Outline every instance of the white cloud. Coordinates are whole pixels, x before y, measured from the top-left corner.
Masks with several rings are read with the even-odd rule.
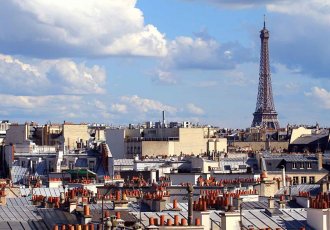
[[[201,81],[193,84],[194,87],[205,88],[213,87],[217,86],[219,82],[214,80],[207,80],[205,81]]]
[[[149,24],[145,25],[143,14],[136,6],[136,0],[127,0],[123,1],[113,0],[91,0],[82,2],[75,0],[31,0],[27,1],[15,0],[8,0],[0,2],[0,46],[6,53],[17,54],[26,54],[34,56],[50,56],[54,57],[73,56],[90,56],[125,55],[161,56],[166,54],[166,41],[163,34],[160,33],[155,26]]]
[[[12,94],[12,93],[24,95],[38,95],[61,94],[101,94],[105,92],[104,86],[106,78],[106,74],[104,69],[97,65],[88,68],[83,62],[78,64],[71,60],[66,59],[52,60],[42,60],[36,59],[27,61],[23,61],[17,58],[7,55],[0,55],[0,90],[4,93]]]
[[[158,101],[150,99],[142,98],[136,95],[132,95],[134,96],[122,96],[121,99],[122,101],[127,103],[130,107],[132,107],[141,112],[145,113],[155,111],[165,111],[169,113],[173,114],[177,112],[177,110],[175,107],[168,105],[162,103]]]
[[[158,69],[158,71],[157,69],[153,75],[153,81],[162,84],[173,85],[177,83],[177,80],[176,80],[171,72]]]
[[[105,70],[99,66],[95,64],[92,68],[88,67],[83,63],[78,64],[70,60],[64,59],[60,60],[42,61],[41,64],[41,68],[45,69],[46,74],[50,80],[53,80],[54,85],[57,85],[57,87],[62,89],[64,93],[69,94],[90,94],[88,93],[97,94],[101,94],[105,92],[104,87],[106,76]],[[52,76],[58,79],[51,79]]]
[[[40,113],[44,113],[45,115],[60,114],[67,114],[74,111],[73,110],[74,107],[81,107],[78,105],[82,105],[83,102],[82,97],[78,96],[57,95],[39,96],[18,96],[7,94],[1,94],[0,96],[2,99],[2,106],[4,110],[13,111],[27,112],[34,115]]]
[[[206,2],[213,5],[223,8],[223,7],[239,9],[243,9],[248,8],[261,6],[274,2],[276,3],[281,2],[285,2],[290,0],[186,0],[184,1],[191,2],[200,2],[204,3]]]
[[[238,43],[227,43],[221,44],[217,41],[204,35],[204,37],[198,37],[194,38],[181,36],[172,41],[168,45],[168,55],[163,59],[162,66],[163,69],[177,68],[180,69],[230,69],[234,68],[236,64],[252,60],[251,52],[248,52],[248,49],[244,48]]]
[[[267,10],[273,12],[275,12],[283,14],[301,16],[313,18],[315,20],[319,22],[317,23],[323,23],[329,25],[330,23],[330,3],[329,1],[321,0],[302,0],[298,1],[285,1],[275,2],[268,4],[267,5]]]
[[[190,113],[197,115],[203,115],[205,113],[203,109],[197,106],[192,103],[188,103],[190,104],[187,104],[187,108]]]
[[[304,94],[307,96],[308,96],[315,98],[320,104],[321,102],[321,106],[326,109],[330,109],[330,92],[323,88],[315,87],[314,86],[311,90],[311,92]]]
[[[107,108],[107,106],[101,101],[96,99],[94,102],[95,107],[99,110],[106,110]]]
[[[50,121],[61,121],[69,119],[74,122],[89,122],[93,121],[98,122],[106,122],[113,117],[106,101],[102,98],[97,98],[97,95],[92,97],[85,95],[57,95],[35,96],[19,96],[7,94],[0,94],[0,98],[2,99],[2,108],[5,113],[0,113],[4,116],[9,116],[11,121],[17,119],[23,122],[30,119],[40,122]]]
[[[37,67],[23,62],[20,60],[13,57],[0,54],[0,88],[2,93],[6,92],[10,93],[14,92],[27,93],[34,93],[41,86],[45,86],[49,84],[48,79],[41,73]]]
[[[121,114],[127,113],[127,106],[124,104],[114,103],[116,104],[112,104],[111,106],[111,110],[114,112],[119,113],[123,113]]]

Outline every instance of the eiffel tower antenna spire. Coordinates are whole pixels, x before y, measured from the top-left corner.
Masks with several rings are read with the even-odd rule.
[[[264,27],[262,28],[266,29],[266,15],[264,13]]]

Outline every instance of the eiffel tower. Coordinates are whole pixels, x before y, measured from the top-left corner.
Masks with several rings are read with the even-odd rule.
[[[254,117],[252,123],[251,127],[258,127],[276,129],[280,128],[279,123],[277,117],[277,113],[275,109],[273,98],[272,89],[270,69],[269,60],[269,50],[268,48],[269,32],[266,28],[266,24],[264,19],[264,27],[260,32],[261,44],[260,65],[259,78],[259,82],[257,100],[255,112],[253,114]]]

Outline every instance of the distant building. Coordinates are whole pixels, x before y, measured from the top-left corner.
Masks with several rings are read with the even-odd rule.
[[[112,153],[115,158],[134,158],[135,155],[144,156],[169,156],[185,154],[194,154],[218,152],[227,152],[227,138],[220,138],[216,136],[216,130],[211,128],[182,128],[138,128],[134,129],[130,128],[118,129],[106,129],[106,141]]]
[[[322,152],[329,151],[330,149],[330,134],[328,129],[313,129],[301,127],[292,130],[289,147],[289,152],[293,152],[304,153],[314,152],[314,153],[319,151]]]
[[[282,182],[285,179],[287,187],[291,184],[312,184],[319,183],[322,179],[327,179],[328,171],[323,168],[323,157],[321,153],[311,154],[307,155],[299,154],[273,154],[265,155],[260,158],[261,167],[262,171],[267,172],[269,178],[280,178]]]

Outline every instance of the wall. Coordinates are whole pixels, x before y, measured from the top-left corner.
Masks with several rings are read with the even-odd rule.
[[[197,180],[200,175],[201,174],[194,174],[188,173],[190,174],[182,173],[183,174],[175,173],[170,173],[172,174],[168,174],[172,183],[172,185],[178,185],[182,183],[191,183],[192,185],[196,185]]]
[[[114,159],[124,158],[125,154],[125,143],[124,145],[125,130],[123,129],[106,129],[105,131],[106,141],[107,145],[108,145]]]
[[[173,152],[170,152],[170,149],[174,149],[169,147],[172,145],[173,147],[173,142],[165,141],[142,141],[142,156],[156,156],[165,155],[169,156],[173,155]]]
[[[144,129],[144,138],[175,138],[179,137],[179,128],[155,128],[151,129]]]
[[[71,150],[78,148],[77,147],[77,140],[79,143],[81,139],[84,146],[89,139],[90,139],[90,134],[89,136],[87,124],[63,124],[63,137],[65,142],[65,146],[69,147],[67,148]]]
[[[294,142],[297,139],[302,135],[304,134],[307,135],[311,135],[312,131],[312,129],[307,129],[303,127],[298,127],[300,128],[294,129],[293,128],[291,136],[290,140],[290,143]]]
[[[22,144],[26,143],[28,136],[29,126],[26,124],[22,124],[18,125],[11,125],[6,134],[5,144],[8,145],[12,143],[13,144]]]
[[[297,204],[298,204],[304,208],[309,208],[309,198],[307,197],[301,197],[297,196],[296,199]]]
[[[315,183],[319,183],[326,175],[327,177],[327,172],[308,172],[304,171],[306,172],[296,173],[292,173],[286,172],[286,176],[291,177],[291,180],[294,177],[298,177],[298,184],[302,183],[301,182],[301,177],[303,176],[307,177],[307,183],[309,183],[309,177],[311,176],[315,176]],[[282,173],[273,173],[267,172],[268,174],[268,178],[279,177],[283,176],[282,175]]]
[[[240,229],[240,223],[239,225],[240,219],[240,213],[236,212],[226,212],[221,214],[221,229],[224,230],[235,230]]]
[[[174,150],[176,155],[180,155],[181,152],[185,154],[189,154],[193,153],[196,155],[200,153],[208,152],[207,151],[207,141],[208,141],[204,136],[204,129],[202,128],[180,128],[179,131],[179,142],[175,142],[175,150]]]
[[[308,208],[307,211],[307,221],[308,225],[317,230],[327,230],[327,216],[329,212],[329,210],[327,209],[316,209]]]
[[[227,150],[227,139],[225,138],[219,138],[217,139],[209,139],[207,143],[207,147],[209,152],[212,153],[213,151],[216,152],[225,152],[226,154]]]
[[[218,174],[214,173],[213,175],[212,173],[212,177],[214,177],[217,181],[225,179],[239,179],[237,178],[246,179],[244,178],[255,179],[260,178],[260,175],[258,174],[229,174],[230,173],[226,174]]]
[[[265,149],[266,142],[262,142],[262,141],[260,142],[233,142],[232,145],[237,148],[241,147],[239,148],[251,147],[253,151],[260,151]],[[271,149],[279,149],[277,150],[284,149],[288,149],[289,142],[285,142],[286,141],[282,142],[270,142],[270,145]]]
[[[105,135],[105,130],[103,129],[96,129],[95,132],[95,140],[98,141],[102,141],[106,140]]]

